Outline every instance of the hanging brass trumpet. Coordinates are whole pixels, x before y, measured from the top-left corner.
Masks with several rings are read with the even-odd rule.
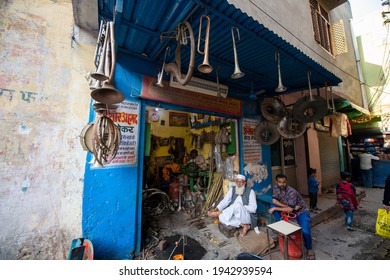
[[[236,46],[234,35],[234,30],[238,31],[237,32],[238,38],[240,41],[240,36],[239,29],[236,27],[232,27],[231,30],[233,44],[234,58],[235,65],[234,72],[231,76],[232,79],[237,79],[243,77],[245,74],[240,70],[238,62]]]
[[[280,54],[278,50],[276,53],[276,58],[278,65],[278,86],[275,90],[275,92],[283,92],[287,90],[288,89],[284,86],[283,86],[281,77],[280,62]]]
[[[177,81],[182,85],[187,85],[190,81],[193,73],[195,61],[195,55],[196,51],[195,48],[194,35],[193,30],[190,24],[186,21],[182,22],[184,23],[179,23],[175,30],[176,37],[177,43],[175,57],[175,63],[169,63],[165,65],[165,71],[169,74],[174,75]],[[187,32],[189,33],[190,43],[190,49],[191,49],[189,65],[187,73],[185,77],[182,77],[181,68],[181,44],[186,45],[188,42],[187,36]]]
[[[109,77],[108,80],[105,80],[100,88],[92,89],[91,95],[92,99],[104,104],[110,105],[115,104],[122,102],[125,98],[124,94],[115,88],[113,84],[116,64],[116,60],[115,43],[113,22],[108,22],[104,45],[106,46],[106,49],[102,49],[105,53],[104,65],[101,66],[104,70],[105,75]],[[98,65],[102,64],[102,60]]]
[[[102,21],[101,22],[99,33],[96,50],[95,51],[95,63],[96,67],[97,67],[95,72],[91,73],[91,77],[96,80],[103,81],[108,80],[109,76],[105,72],[106,59],[107,45],[108,41],[107,39],[108,27],[107,23],[106,23]]]
[[[164,71],[165,63],[167,55],[168,51],[169,53],[170,48],[168,47],[167,46],[165,53],[164,59],[162,67],[161,72],[158,73],[157,78],[157,82],[158,83],[154,84],[160,87],[164,87],[163,83],[162,83]]]
[[[210,20],[209,16],[203,15],[200,19],[198,42],[197,49],[198,53],[204,55],[204,58],[203,63],[198,66],[198,71],[205,74],[211,73],[213,71],[213,67],[209,64],[208,56],[209,58],[209,42],[210,24]],[[203,40],[201,37],[202,30],[203,18],[207,19],[206,33],[204,41],[205,41],[204,46],[204,51],[200,51],[201,40]]]

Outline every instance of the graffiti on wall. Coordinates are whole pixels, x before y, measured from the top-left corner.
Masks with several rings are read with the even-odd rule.
[[[20,95],[19,95],[22,100],[29,103],[37,101],[38,93],[26,91],[19,91]],[[11,89],[0,88],[0,97],[3,97],[10,101],[12,101],[16,93],[16,91]]]

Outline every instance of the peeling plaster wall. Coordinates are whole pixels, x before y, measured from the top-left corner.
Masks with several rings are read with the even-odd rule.
[[[0,2],[0,123],[2,133],[0,140],[0,219],[1,223],[0,236],[0,259],[66,259],[72,239],[81,237],[81,205],[83,193],[84,169],[86,153],[80,145],[79,136],[88,119],[90,99],[90,90],[84,75],[93,68],[93,56],[95,45],[90,39],[85,43],[71,38],[74,33],[73,13],[71,0],[48,1],[6,0]]]

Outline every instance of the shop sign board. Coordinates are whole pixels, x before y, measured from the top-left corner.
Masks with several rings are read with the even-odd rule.
[[[250,119],[243,119],[242,123],[243,127],[243,142],[244,158],[244,162],[247,163],[257,163],[262,162],[261,145],[261,144],[256,141],[255,136],[255,129],[256,127],[259,123],[259,121]]]
[[[170,87],[168,81],[163,81],[164,87],[155,86],[156,79],[148,76],[144,76],[141,97],[152,100],[188,107],[219,113],[240,117],[242,116],[242,101],[240,100],[227,97],[225,98],[208,95],[200,93],[177,88]]]
[[[120,129],[121,133],[121,139],[118,151],[114,159],[108,164],[103,166],[104,168],[108,167],[131,166],[136,166],[138,158],[137,160],[139,142],[138,140],[139,132],[140,104],[137,102],[125,100],[119,104],[116,113],[108,115]]]

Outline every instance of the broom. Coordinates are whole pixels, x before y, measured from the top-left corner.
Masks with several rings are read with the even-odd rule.
[[[209,191],[207,195],[207,198],[205,202],[201,211],[202,215],[204,215],[212,206],[218,202],[219,202],[223,195],[223,191],[222,184],[223,186],[222,174],[218,172],[214,172],[212,176],[212,180],[209,181]]]

